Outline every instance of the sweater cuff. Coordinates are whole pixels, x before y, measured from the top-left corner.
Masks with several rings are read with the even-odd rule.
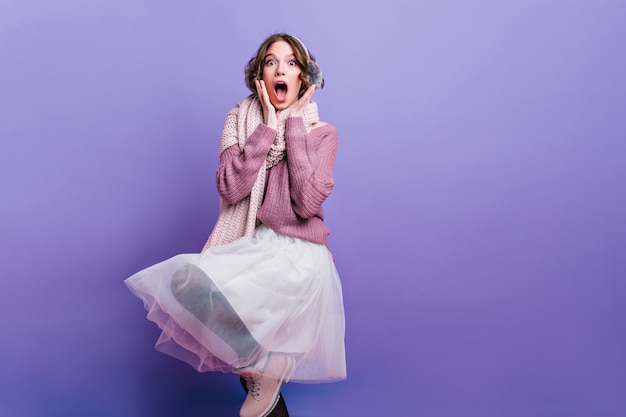
[[[277,133],[275,130],[261,123],[255,129],[245,142],[245,151],[249,156],[262,158],[264,159],[273,143],[276,137]]]
[[[287,120],[286,124],[285,133],[285,138],[296,139],[286,141],[286,145],[289,150],[296,148],[306,148],[306,138],[308,134],[304,122],[303,117],[294,117],[290,116]]]
[[[247,139],[246,143],[254,144],[255,145],[259,143],[269,143],[271,147],[271,145],[274,141],[277,135],[277,131],[273,129],[262,123],[260,123],[255,129],[251,135]]]

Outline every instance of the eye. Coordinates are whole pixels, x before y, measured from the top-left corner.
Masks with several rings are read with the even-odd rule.
[[[266,66],[271,66],[275,65],[275,60],[273,59],[268,59],[265,63]]]
[[[287,63],[291,66],[296,66],[297,64],[298,63],[294,60],[291,60]]]

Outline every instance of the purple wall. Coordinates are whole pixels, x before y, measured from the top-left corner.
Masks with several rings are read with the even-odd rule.
[[[287,385],[284,390],[293,416],[375,417],[397,415],[433,417],[611,417],[626,414],[626,167],[626,57],[626,2],[570,0],[318,2],[306,9],[299,3],[110,0],[74,1],[3,0],[0,4],[0,332],[0,415],[11,417],[142,417],[235,415],[244,396],[233,375],[197,374],[188,366],[153,350],[158,330],[146,320],[142,305],[123,287],[122,280],[139,269],[178,253],[198,251],[211,230],[218,206],[213,180],[220,132],[226,110],[246,95],[241,70],[262,39],[278,30],[293,32],[307,42],[326,74],[327,88],[316,95],[322,117],[341,131],[335,190],[326,207],[333,251],[345,286],[349,380],[329,385]]]

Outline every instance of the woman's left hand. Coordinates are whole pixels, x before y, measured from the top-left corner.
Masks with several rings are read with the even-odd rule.
[[[299,100],[295,103],[293,108],[289,116],[296,117],[301,117],[305,108],[309,103],[314,93],[316,88],[315,83],[308,88]]]

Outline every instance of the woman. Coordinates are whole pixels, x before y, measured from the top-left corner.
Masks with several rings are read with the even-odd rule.
[[[282,33],[271,36],[263,42],[246,68],[246,83],[252,93],[227,114],[221,139],[217,183],[220,200],[220,216],[202,253],[178,255],[135,274],[125,281],[131,291],[143,301],[150,319],[163,330],[155,348],[189,363],[199,371],[233,372],[245,379],[248,393],[240,412],[241,417],[268,416],[278,402],[281,384],[285,382],[326,382],[344,379],[346,375],[344,343],[344,316],[341,285],[326,239],[330,232],[324,223],[322,204],[333,188],[333,172],[338,137],[335,126],[319,121],[316,104],[311,100],[316,88],[323,88],[323,77],[315,60],[297,37]]]

